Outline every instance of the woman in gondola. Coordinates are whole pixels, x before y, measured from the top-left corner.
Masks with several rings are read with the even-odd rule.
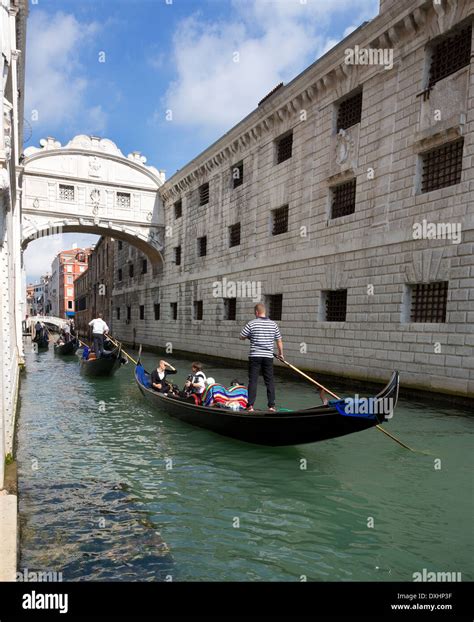
[[[178,373],[174,367],[164,360],[160,360],[158,365],[156,369],[151,373],[151,381],[153,389],[160,392],[164,393],[168,393],[173,387],[167,381],[167,376]]]

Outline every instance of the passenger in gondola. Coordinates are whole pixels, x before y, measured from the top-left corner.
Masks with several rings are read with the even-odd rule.
[[[165,393],[169,393],[172,389],[172,384],[167,382],[167,376],[178,373],[174,367],[164,360],[160,360],[158,365],[156,369],[151,373],[151,381],[153,389],[159,392]]]
[[[192,373],[188,377],[185,384],[183,393],[185,397],[193,397],[196,402],[200,402],[203,394],[206,388],[206,376],[202,370],[203,364],[196,361],[192,363]]]

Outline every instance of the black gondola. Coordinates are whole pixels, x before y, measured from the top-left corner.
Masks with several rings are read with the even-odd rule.
[[[135,380],[141,392],[150,404],[159,409],[182,421],[241,441],[270,446],[288,446],[315,442],[338,437],[370,428],[390,418],[396,405],[399,388],[399,373],[395,371],[385,388],[376,396],[368,400],[371,411],[371,417],[361,414],[349,415],[343,400],[334,400],[325,405],[300,410],[275,412],[267,411],[248,412],[244,411],[234,411],[222,408],[201,406],[187,400],[165,395],[150,388],[150,376],[139,363],[135,370]]]
[[[46,335],[41,335],[38,339],[34,339],[33,342],[37,346],[38,350],[47,350],[49,347],[49,339],[47,335],[45,334]]]
[[[121,353],[121,344],[110,351],[106,351],[105,355],[97,359],[94,353],[87,348],[83,353],[81,360],[81,373],[86,376],[94,377],[105,376],[112,376],[126,360]],[[88,355],[87,358],[83,355]]]
[[[59,343],[54,344],[54,353],[63,356],[69,355],[73,355],[79,347],[79,343],[77,339],[74,338],[69,341],[60,345]]]

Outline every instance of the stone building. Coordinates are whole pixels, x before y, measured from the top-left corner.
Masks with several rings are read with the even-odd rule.
[[[90,332],[88,323],[101,312],[105,320],[111,328],[113,277],[115,240],[102,236],[89,255],[88,267],[75,281],[75,306],[76,310],[75,323],[80,335],[87,338]]]
[[[65,318],[71,318],[75,316],[75,280],[87,269],[88,263],[88,259],[91,249],[87,248],[85,249],[73,248],[73,249],[62,251],[54,258],[52,265],[51,289],[52,299],[52,315],[56,317]]]
[[[474,235],[473,182],[474,75],[471,62],[474,3],[464,0],[435,2],[424,0],[381,0],[379,16],[361,26],[285,86],[279,86],[244,119],[160,187],[165,213],[166,235],[163,266],[151,275],[140,252],[116,241],[113,300],[115,333],[124,340],[162,347],[169,342],[178,350],[245,359],[248,347],[237,340],[240,328],[252,315],[253,303],[261,297],[281,326],[287,358],[302,368],[363,380],[385,381],[394,368],[400,369],[403,386],[474,396]]]
[[[0,41],[1,49],[0,62],[2,69],[0,77],[2,109],[0,135],[0,490],[3,486],[4,476],[5,456],[13,451],[13,434],[19,382],[19,372],[22,362],[22,315],[16,311],[24,307],[24,286],[20,277],[22,262],[21,252],[20,193],[17,186],[16,171],[22,149],[23,136],[24,102],[24,85],[26,22],[28,7],[26,0],[3,0],[0,6]]]

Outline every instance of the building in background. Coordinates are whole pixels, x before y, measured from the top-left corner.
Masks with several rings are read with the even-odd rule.
[[[89,322],[101,312],[105,321],[112,328],[112,301],[115,241],[111,238],[101,237],[89,255],[88,268],[78,276],[75,282],[75,307],[76,311],[75,320],[76,327],[80,335],[87,337],[89,333]]]
[[[52,268],[51,283],[49,287],[51,307],[51,315],[61,318],[73,318],[75,315],[75,280],[87,270],[89,256],[93,248],[80,249],[74,248],[66,251],[61,251],[55,258],[52,264]]]

